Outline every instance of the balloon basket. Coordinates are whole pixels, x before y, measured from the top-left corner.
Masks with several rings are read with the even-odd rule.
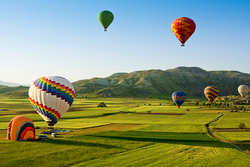
[[[184,47],[186,45],[182,44],[181,46]]]
[[[56,121],[47,121],[45,122],[49,125],[48,126],[52,127],[53,126],[58,122]]]

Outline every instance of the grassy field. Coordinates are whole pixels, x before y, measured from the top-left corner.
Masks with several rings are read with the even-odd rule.
[[[54,128],[68,129],[74,131],[69,133],[60,133],[54,138],[50,136],[50,140],[45,140],[29,142],[15,142],[4,139],[9,121],[17,115],[23,115],[29,117],[34,121],[35,125],[42,128],[35,131],[37,136],[43,131],[48,130],[47,125],[44,121],[36,112],[30,104],[28,99],[16,99],[0,98],[0,158],[1,166],[106,166],[195,166],[250,166],[250,156],[240,152],[230,145],[219,141],[209,136],[204,125],[208,122],[213,121],[216,117],[220,116],[219,112],[223,112],[225,115],[215,122],[210,124],[210,128],[237,128],[240,121],[250,127],[250,113],[231,113],[217,108],[201,106],[196,106],[189,103],[184,103],[180,109],[173,105],[171,100],[143,98],[139,99],[125,98],[92,98],[76,99],[71,108],[61,119]],[[215,132],[214,134],[219,137],[230,141],[239,143],[243,147],[249,150],[250,146],[247,141],[250,141],[250,136],[249,132],[240,131],[242,132]],[[102,101],[108,106],[104,108],[95,107]]]
[[[224,116],[219,120],[221,121],[217,121],[213,123],[212,123],[210,127],[214,129],[214,135],[222,139],[224,139],[230,141],[234,143],[238,143],[243,144],[242,147],[250,151],[250,146],[249,148],[250,142],[250,131],[245,129],[241,130],[238,127],[240,123],[244,123],[248,129],[250,125],[250,113],[236,113],[226,112]],[[218,132],[216,129],[221,129],[221,132]]]

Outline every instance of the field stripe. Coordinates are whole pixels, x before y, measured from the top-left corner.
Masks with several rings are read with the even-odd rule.
[[[97,167],[118,166],[123,166],[138,167],[136,166],[155,167],[181,166],[185,164],[184,166],[234,166],[237,164],[239,155],[238,152],[231,148],[230,146],[225,148],[215,147],[204,147],[198,146],[182,145],[162,143],[159,143],[147,146],[136,149],[100,158],[87,161],[74,165],[74,167],[79,167],[83,166],[94,167],[99,166]],[[244,165],[248,164],[250,163],[250,159],[243,156],[245,159]],[[234,158],[228,159],[229,155]]]

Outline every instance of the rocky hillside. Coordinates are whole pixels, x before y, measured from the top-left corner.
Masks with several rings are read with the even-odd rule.
[[[116,73],[106,78],[95,78],[87,80],[81,80],[73,83],[75,88],[77,96],[89,96],[87,95],[96,96],[105,96],[103,97],[112,96],[112,97],[119,96],[135,96],[162,95],[169,95],[176,91],[184,91],[187,95],[200,97],[204,95],[203,91],[206,86],[214,85],[220,89],[220,95],[238,95],[237,87],[242,84],[250,85],[250,74],[247,74],[236,71],[206,71],[200,68],[196,67],[176,67],[178,68],[162,71],[164,70],[157,70],[137,71],[129,73]]]
[[[247,74],[235,71],[206,71],[200,68],[196,67],[176,67],[178,68],[162,71],[164,70],[155,70],[137,71],[129,73],[116,73],[106,78],[95,78],[84,80],[80,80],[73,83],[76,93],[78,97],[86,96],[119,97],[142,97],[162,95],[166,95],[170,96],[174,91],[183,91],[189,96],[204,97],[203,89],[207,86],[213,85],[219,88],[220,92],[219,95],[223,96],[228,95],[239,95],[237,89],[239,85],[243,84],[250,85],[250,74]],[[28,96],[28,91],[29,87],[22,86],[14,87],[0,86],[0,96]]]

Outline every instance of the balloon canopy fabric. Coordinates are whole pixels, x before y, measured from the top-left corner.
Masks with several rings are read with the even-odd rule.
[[[69,109],[73,102],[75,97],[75,93],[73,85],[66,79],[62,77],[56,76],[48,76],[46,77],[41,77],[34,81],[30,87],[29,92],[29,98],[32,105],[35,109],[40,115],[48,124],[50,126],[52,126],[57,123],[60,119],[67,111]]]
[[[108,31],[106,30],[108,27],[112,22],[114,18],[114,16],[112,12],[105,10],[101,12],[100,12],[98,16],[99,21],[102,25],[104,27],[104,31]]]
[[[219,94],[219,89],[217,87],[213,86],[208,86],[204,89],[204,93],[207,99],[212,103]]]
[[[238,87],[238,91],[240,95],[244,98],[246,97],[246,96],[249,92],[249,87],[246,85],[241,85]]]
[[[35,140],[35,127],[33,121],[27,117],[21,116],[16,116],[18,117],[14,117],[10,122],[8,126],[7,135],[8,139],[11,140],[17,141],[24,140]]]
[[[171,27],[173,32],[175,35],[179,40],[182,44],[181,46],[184,46],[185,43],[190,37],[194,32],[196,28],[196,24],[195,23],[192,19],[185,17],[182,17],[175,19],[172,23]]]
[[[180,91],[177,91],[172,94],[172,98],[174,102],[178,107],[179,109],[180,107],[184,102],[186,98],[186,94],[185,93]]]

